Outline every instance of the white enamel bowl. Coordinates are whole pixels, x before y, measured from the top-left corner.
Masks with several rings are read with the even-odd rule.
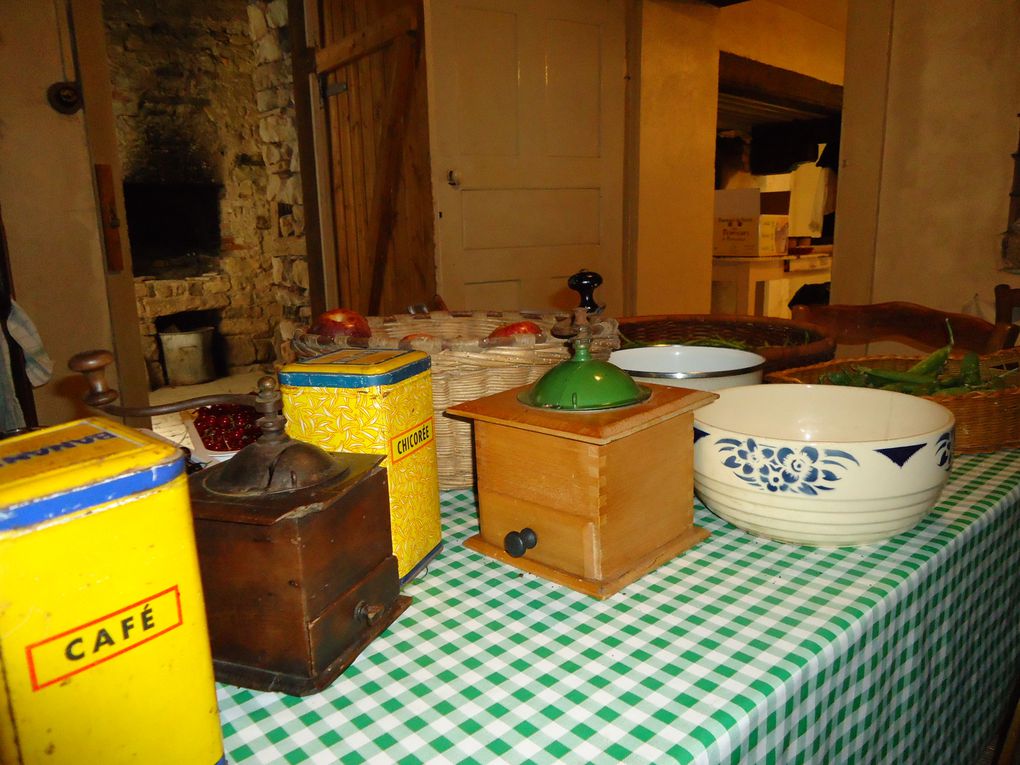
[[[627,349],[615,351],[610,355],[609,361],[622,369],[639,381],[703,390],[718,390],[723,388],[761,383],[765,358],[754,353],[737,349],[695,346],[671,345],[662,345]]]
[[[700,500],[714,513],[748,532],[781,541],[820,546],[858,545],[882,540],[914,527],[936,502],[947,479],[952,457],[954,416],[948,409],[927,399],[889,391],[826,385],[771,384],[732,388],[721,391],[717,400],[694,412],[694,486]]]

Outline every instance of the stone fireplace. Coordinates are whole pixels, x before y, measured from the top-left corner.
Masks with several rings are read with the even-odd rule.
[[[211,182],[151,182],[128,181],[123,184],[126,214],[130,224],[130,242],[134,275],[166,278],[191,276],[217,270],[221,244],[219,201],[222,185]]]
[[[166,384],[157,332],[202,324],[215,327],[216,367],[224,375],[264,369],[285,355],[283,338],[309,319],[307,267],[294,114],[286,0],[171,0],[167,2],[103,1],[113,82],[114,106],[143,351],[153,389]]]

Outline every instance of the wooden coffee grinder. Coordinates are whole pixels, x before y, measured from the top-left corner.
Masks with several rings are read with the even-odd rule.
[[[532,387],[524,386],[449,408],[447,413],[474,420],[480,533],[466,541],[467,546],[496,559],[600,599],[609,596],[708,536],[708,532],[693,525],[693,410],[717,398],[715,393],[655,385],[641,386],[616,366],[589,357],[590,331],[583,307],[576,311],[577,335],[573,357],[550,370]]]
[[[391,543],[387,475],[379,456],[355,454],[334,455],[286,436],[276,378],[262,377],[257,395],[213,395],[155,407],[129,408],[112,404],[118,395],[105,384],[104,368],[114,359],[108,351],[92,351],[72,357],[70,367],[86,375],[92,387],[85,403],[117,416],[153,416],[216,403],[238,403],[256,407],[263,436],[226,461],[189,476],[189,489],[216,679],[233,685],[303,695],[327,687],[411,602],[400,594],[396,560]]]

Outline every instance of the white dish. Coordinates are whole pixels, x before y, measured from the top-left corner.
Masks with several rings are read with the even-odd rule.
[[[857,545],[878,541],[914,527],[935,504],[947,479],[952,457],[954,416],[947,408],[927,399],[888,391],[836,386],[774,384],[732,388],[720,392],[718,399],[695,412],[694,479],[696,493],[708,509],[746,531],[782,541],[821,546]]]
[[[698,346],[663,345],[626,349],[615,351],[610,355],[609,361],[640,381],[710,391],[731,387],[761,383],[765,358],[755,353],[736,349]]]
[[[208,449],[203,443],[194,422],[196,410],[187,410],[180,413],[191,443],[191,458],[193,462],[204,466],[226,461],[235,455],[238,451],[220,451]]]

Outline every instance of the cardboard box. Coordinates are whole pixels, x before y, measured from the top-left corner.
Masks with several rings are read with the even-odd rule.
[[[721,257],[752,257],[785,255],[787,251],[789,224],[789,216],[785,214],[765,213],[763,209],[777,209],[774,205],[763,203],[763,196],[758,189],[721,189],[715,192],[715,222],[713,242],[713,255]]]

